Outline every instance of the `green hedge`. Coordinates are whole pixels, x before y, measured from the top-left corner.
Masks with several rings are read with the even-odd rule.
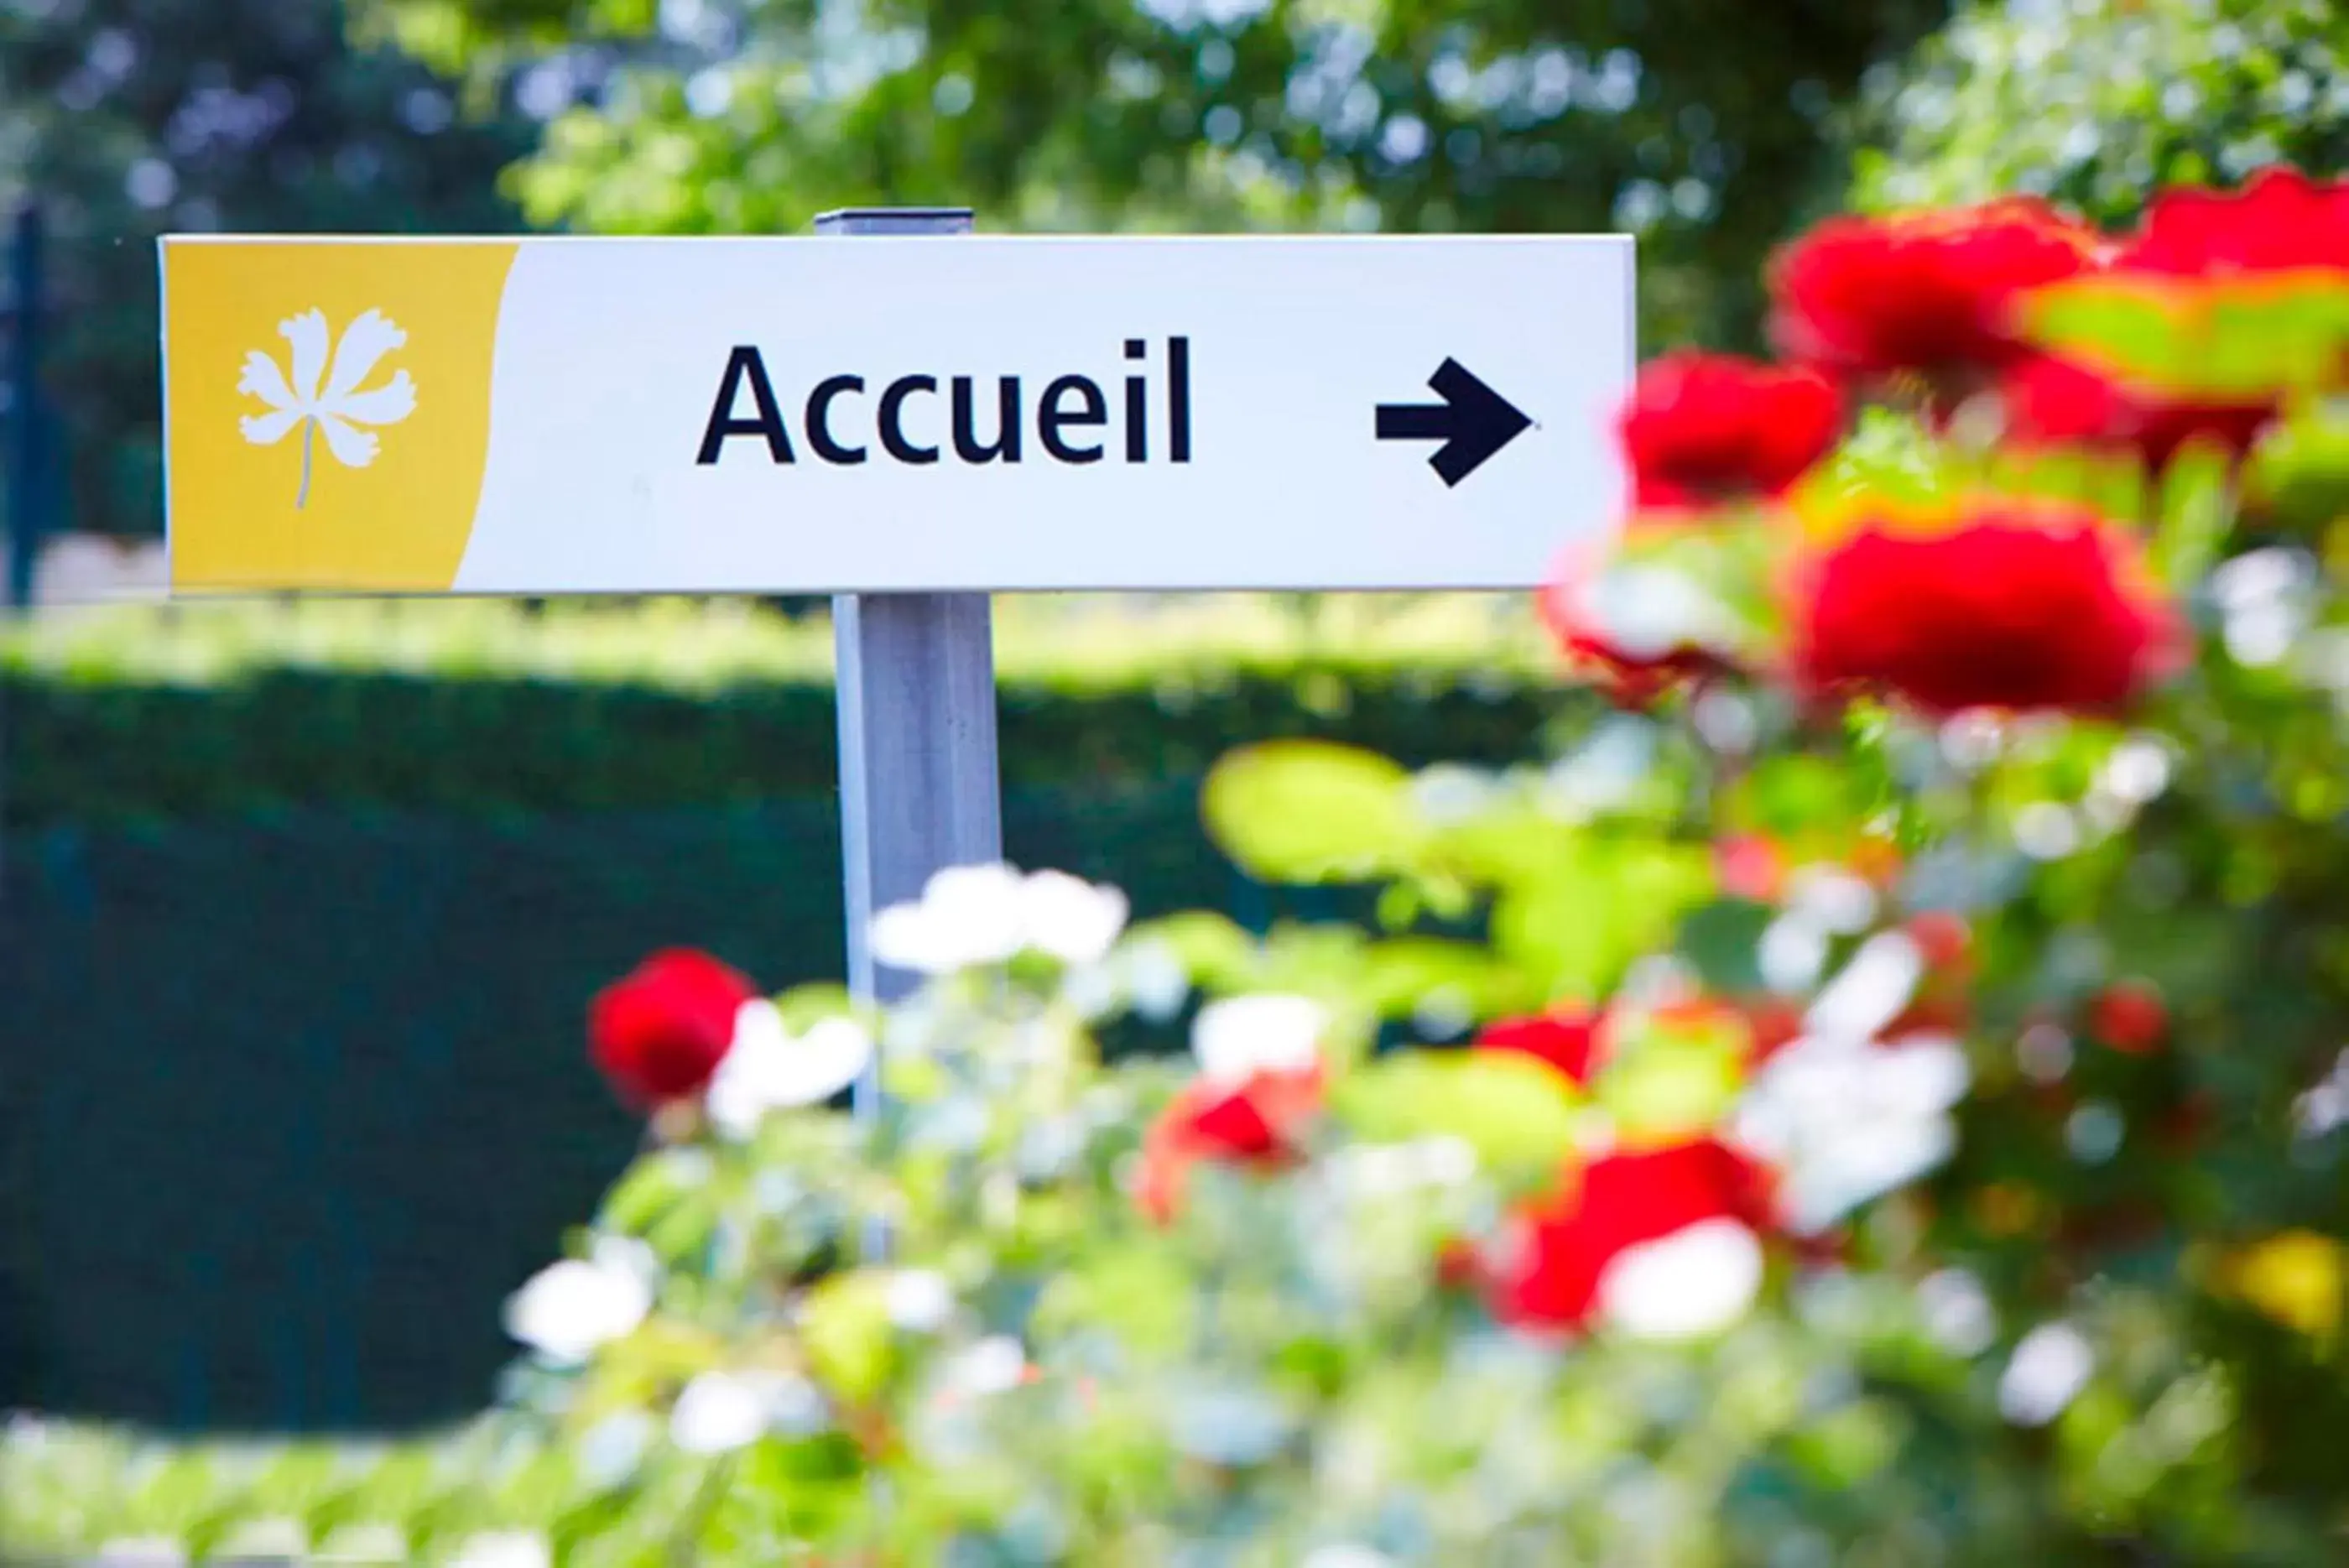
[[[143,607],[41,618],[0,637],[6,725],[5,826],[171,819],[326,805],[501,813],[721,805],[827,792],[836,777],[829,626],[740,604],[545,605],[416,600]],[[1103,784],[1193,774],[1235,742],[1285,734],[1336,732],[1411,761],[1525,755],[1560,705],[1554,669],[1519,602],[1493,597],[1425,597],[1405,599],[1203,599],[1138,608],[1092,601],[1005,600],[999,617],[997,663],[1007,785]]]

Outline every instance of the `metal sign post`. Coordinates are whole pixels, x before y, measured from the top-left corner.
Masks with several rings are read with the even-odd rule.
[[[868,939],[873,917],[881,908],[918,898],[930,877],[944,867],[995,862],[1002,854],[990,597],[985,593],[837,594],[833,604],[848,982],[853,995],[865,1002],[895,1001],[914,988],[916,977],[875,964]],[[836,211],[819,217],[815,229],[823,235],[922,236],[968,234],[973,213],[957,208]],[[877,1064],[854,1085],[855,1111],[869,1116],[878,1105]]]

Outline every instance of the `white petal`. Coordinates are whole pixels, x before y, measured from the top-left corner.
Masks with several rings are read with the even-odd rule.
[[[731,1451],[753,1442],[766,1431],[774,1409],[770,1378],[713,1371],[697,1376],[680,1394],[670,1416],[670,1437],[677,1447],[688,1452],[707,1455]]]
[[[543,1537],[527,1532],[491,1532],[470,1537],[450,1563],[450,1568],[547,1568],[552,1562],[551,1550]]]
[[[934,875],[925,891],[922,905],[941,940],[960,958],[959,968],[1003,961],[1019,950],[1024,880],[1012,867],[998,863],[980,866],[948,867]]]
[[[1866,940],[1841,971],[1815,999],[1805,1021],[1809,1033],[1848,1039],[1864,1039],[1875,1036],[1907,1007],[1923,973],[1923,956],[1917,943],[1903,931],[1883,931]]]
[[[2095,1354],[2084,1336],[2069,1324],[2058,1322],[2035,1328],[2019,1343],[1997,1388],[2000,1408],[2009,1420],[2023,1426],[2043,1426],[2054,1419],[2066,1408],[2085,1385],[2094,1369]]]
[[[754,998],[739,1011],[733,1038],[705,1094],[705,1110],[720,1134],[739,1141],[750,1136],[768,1111],[819,1104],[853,1084],[871,1061],[874,1051],[869,1033],[854,1021],[842,1015],[820,1020],[802,1036],[791,1036],[771,1002]]]
[[[1601,625],[1609,640],[1624,654],[1636,659],[1659,659],[1682,647],[1723,647],[1734,641],[1735,619],[1713,596],[1680,571],[1655,566],[1617,566],[1606,572],[1600,590]]]
[[[891,1276],[886,1290],[886,1308],[892,1324],[913,1332],[932,1334],[944,1325],[953,1311],[954,1299],[950,1286],[943,1275],[932,1270],[900,1270]]]
[[[646,1318],[651,1304],[651,1287],[636,1270],[611,1266],[608,1260],[563,1260],[542,1271],[507,1300],[503,1322],[508,1334],[559,1365],[584,1362],[599,1347],[633,1331]]]
[[[356,317],[343,333],[336,349],[332,374],[326,386],[324,400],[333,404],[353,394],[386,353],[406,345],[407,334],[373,308]]]
[[[325,437],[329,451],[336,460],[348,468],[364,468],[372,463],[378,449],[378,439],[371,433],[362,431],[330,416],[321,414],[316,421],[319,433]]]
[[[1782,1164],[1778,1195],[1787,1229],[1798,1234],[1814,1235],[1823,1232],[1861,1205],[1918,1179],[1947,1161],[1956,1147],[1955,1126],[1946,1116],[1922,1120],[1896,1119],[1848,1126],[1804,1139]]]
[[[875,918],[871,931],[872,949],[877,961],[892,967],[934,975],[1006,961],[1022,946],[1021,910],[1023,878],[1008,865],[992,864],[943,869],[933,877],[918,903],[885,908]]]
[[[1876,917],[1878,899],[1867,881],[1844,867],[1830,866],[1806,866],[1794,870],[1788,877],[1787,907],[1801,913],[1824,930],[1839,935],[1853,935],[1867,929]]]
[[[1943,1035],[1924,1034],[1904,1037],[1899,1044],[1874,1049],[1868,1093],[1875,1104],[1889,1111],[1921,1116],[1945,1111],[1961,1100],[1971,1082],[1971,1065],[1962,1048],[1954,1040]]]
[[[291,389],[296,402],[313,407],[318,402],[329,345],[329,328],[324,314],[316,308],[281,322],[279,330],[292,347]]]
[[[657,1428],[648,1414],[641,1410],[628,1407],[599,1419],[580,1437],[575,1450],[582,1478],[597,1490],[616,1485],[636,1470],[649,1449]]]
[[[1317,1548],[1306,1557],[1300,1568],[1393,1568],[1394,1560],[1385,1554],[1366,1547],[1348,1543]]]
[[[1005,1392],[1018,1386],[1028,1366],[1020,1342],[1008,1335],[993,1335],[977,1343],[947,1363],[945,1378],[949,1387],[960,1394],[976,1397]]]
[[[293,412],[299,410],[300,402],[287,384],[282,369],[271,357],[258,350],[247,352],[237,389],[240,393],[258,398],[274,410]]]
[[[295,410],[277,410],[264,415],[245,417],[240,420],[241,433],[248,442],[259,445],[271,445],[282,440],[300,424],[305,416]]]
[[[414,386],[406,369],[400,370],[383,387],[347,393],[329,400],[325,411],[367,425],[385,425],[407,419],[414,410],[416,404]]]
[[[1828,935],[1805,915],[1790,912],[1774,919],[1764,929],[1757,945],[1757,968],[1766,988],[1783,994],[1806,991],[1817,979],[1827,957]]]
[[[1764,1270],[1763,1250],[1754,1233],[1732,1219],[1718,1218],[1693,1224],[1660,1240],[1625,1250],[1608,1267],[1599,1281],[1599,1307],[1606,1321],[1627,1334],[1648,1339],[1678,1339],[1713,1334],[1733,1324],[1748,1311],[1758,1291]]]
[[[1957,1355],[1972,1356],[1987,1347],[1996,1333],[1995,1311],[1977,1277],[1963,1269],[1944,1268],[1920,1281],[1917,1291],[1927,1330],[1940,1345]]]
[[[1155,1023],[1173,1019],[1190,992],[1190,980],[1179,956],[1168,943],[1154,940],[1129,948],[1126,955],[1127,984],[1134,1009],[1144,1018]]]
[[[1238,1082],[1259,1071],[1303,1072],[1318,1061],[1320,1037],[1329,1021],[1323,1006],[1309,998],[1288,995],[1257,995],[1221,999],[1205,1004],[1194,1021],[1192,1047],[1206,1077],[1220,1082]]]
[[[1022,924],[1027,946],[1071,964],[1092,964],[1104,958],[1125,923],[1130,907],[1124,893],[1114,888],[1095,885],[1059,870],[1046,870],[1029,875],[1021,888]]]

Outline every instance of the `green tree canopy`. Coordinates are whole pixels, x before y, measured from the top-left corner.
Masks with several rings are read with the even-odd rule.
[[[177,230],[463,232],[512,229],[518,216],[495,187],[499,171],[528,147],[527,127],[512,115],[461,116],[452,86],[392,48],[351,46],[342,0],[0,0],[0,199],[33,194],[44,201],[54,242],[54,302],[45,379],[68,433],[67,468],[72,524],[117,532],[152,532],[161,524],[156,234]]]
[[[1747,338],[1755,326],[1754,265],[1827,181],[1823,126],[1868,68],[1926,30],[1945,8],[1938,0],[869,0],[856,7],[810,0],[368,0],[372,18],[442,68],[518,74],[522,98],[552,121],[515,186],[533,221],[637,233],[793,232],[825,206],[892,202],[971,203],[997,228],[1313,227],[1433,231],[1632,230],[1640,234],[1650,340]]]
[[[1976,2],[1918,52],[1908,68],[1873,83],[1863,116],[1874,146],[1857,157],[1856,197],[1873,206],[1965,202],[2015,190],[2047,194],[2110,224],[2130,220],[2153,189],[2173,182],[2235,183],[2258,168],[2282,160],[2320,174],[2349,164],[2349,16],[2333,0],[2042,0],[1994,5]]]

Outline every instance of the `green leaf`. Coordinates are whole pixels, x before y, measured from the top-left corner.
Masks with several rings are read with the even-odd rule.
[[[1221,848],[1251,874],[1274,882],[1365,881],[1407,868],[1426,834],[1409,795],[1409,774],[1399,764],[1366,751],[1326,742],[1293,740],[1268,742],[1229,753],[1212,770],[1203,791],[1202,810],[1207,831]]]
[[[2328,385],[2349,346],[2349,290],[2321,275],[2181,281],[2117,274],[2088,275],[2032,292],[2022,305],[2023,334],[2043,347],[2158,397],[2227,401],[2257,400]]]
[[[667,1150],[641,1158],[624,1174],[606,1197],[602,1218],[603,1226],[620,1235],[645,1236],[706,1179],[707,1153],[697,1150]]]
[[[2219,556],[2230,524],[2230,460],[2224,453],[2207,448],[2191,446],[2173,459],[2162,475],[2159,494],[2159,512],[2150,553],[2150,564],[2158,579],[2180,592],[2200,580]]]
[[[797,1033],[825,1018],[853,1014],[857,1011],[848,988],[839,982],[817,982],[797,986],[774,997],[774,1003],[786,1028]]]
[[[1365,1142],[1397,1142],[1438,1136],[1458,1137],[1475,1149],[1484,1168],[1506,1179],[1551,1172],[1572,1153],[1578,1096],[1564,1075],[1529,1057],[1509,1053],[1462,1052],[1403,1052],[1381,1058],[1347,1075],[1332,1093],[1332,1112]]]
[[[2323,399],[2293,412],[2286,421],[2271,429],[2250,457],[2243,486],[2251,505],[2268,521],[2306,528],[2321,528],[2349,515],[2349,398]]]
[[[887,1307],[887,1282],[869,1270],[837,1275],[820,1283],[807,1296],[800,1330],[813,1371],[836,1396],[852,1404],[868,1404],[882,1393],[893,1367],[893,1335]]]
[[[1732,995],[1752,992],[1763,984],[1757,961],[1762,936],[1776,915],[1771,906],[1740,899],[1725,898],[1704,904],[1692,910],[1682,925],[1676,948],[1695,968],[1705,989],[1710,992]]]
[[[1683,913],[1712,891],[1710,852],[1701,847],[1582,835],[1568,853],[1553,856],[1537,867],[1539,878],[1505,891],[1496,902],[1492,925],[1495,946],[1526,968],[1548,995],[1594,997],[1609,992],[1632,960],[1667,946]]]
[[[1622,1134],[1633,1139],[1680,1137],[1712,1130],[1731,1108],[1744,1080],[1749,1041],[1743,1021],[1726,1010],[1708,1008],[1683,1014],[1676,1011],[1641,1017],[1619,1014],[1611,1020],[1614,1052],[1596,1085],[1596,1097]]]
[[[1055,1336],[1102,1326],[1114,1332],[1121,1342],[1147,1355],[1174,1355],[1188,1342],[1194,1320],[1195,1282],[1180,1255],[1155,1242],[1129,1242],[1095,1253],[1052,1278],[1037,1307],[1038,1330]]]

